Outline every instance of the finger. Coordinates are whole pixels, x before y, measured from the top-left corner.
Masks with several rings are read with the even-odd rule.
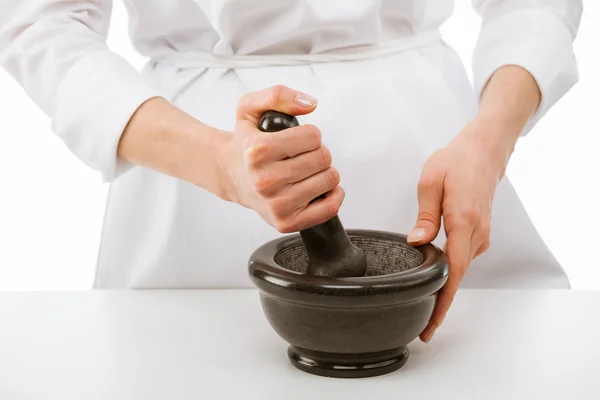
[[[289,201],[290,207],[294,207],[294,209],[298,209],[302,207],[320,196],[334,189],[340,182],[340,174],[333,166],[323,171],[313,175],[303,180],[292,185],[288,190],[287,195],[291,200]]]
[[[270,110],[282,112],[294,116],[307,114],[313,111],[317,105],[317,100],[311,96],[282,85],[277,85],[272,87],[257,91],[248,93],[241,98],[238,105],[236,117],[238,121],[245,121],[256,128],[261,118],[265,112]]]
[[[321,148],[283,161],[273,162],[265,166],[264,158],[256,162],[254,155],[248,156],[247,161],[252,167],[256,169],[254,180],[255,189],[257,190],[264,196],[270,197],[279,192],[285,187],[298,183],[325,171],[331,166],[331,156],[328,149],[323,146]],[[328,178],[338,183],[313,196],[315,197],[325,192],[330,190],[339,183],[339,173],[335,170],[330,170],[326,176],[316,177],[312,180],[307,182],[299,189],[294,190],[286,196],[288,204],[283,208],[292,210],[297,208],[302,204],[297,202],[298,196],[306,192],[306,187],[312,185],[316,182],[321,185],[315,190],[321,190],[323,178]],[[304,203],[308,202],[303,197],[299,200]],[[280,209],[283,207],[276,207]]]
[[[421,245],[433,241],[439,232],[441,221],[443,194],[443,176],[439,175],[431,177],[423,176],[419,182],[418,187],[418,199],[419,209],[416,223],[413,229],[409,234],[407,238],[407,242],[412,245]]]
[[[345,196],[345,192],[341,186],[338,186],[329,192],[321,199],[315,201],[299,212],[288,222],[276,224],[276,228],[282,233],[290,233],[295,232],[309,228],[327,221],[337,215]]]
[[[315,150],[301,154],[295,157],[273,163],[271,168],[272,168],[280,172],[284,178],[283,178],[287,184],[294,184],[306,179],[311,176],[323,171],[331,167],[332,159],[331,154],[326,146],[322,146]]]
[[[252,146],[258,146],[263,147],[263,156],[262,161],[266,162],[279,161],[289,159],[305,153],[317,150],[322,146],[321,132],[318,128],[312,125],[304,125],[298,127],[290,128],[282,131],[262,134],[256,138]],[[320,156],[324,161],[331,160],[331,156],[328,149],[324,149]]]
[[[465,226],[459,229],[449,232],[447,244],[447,253],[449,264],[449,270],[448,279],[446,283],[438,293],[434,310],[429,323],[420,336],[421,340],[425,342],[429,342],[433,336],[436,330],[442,323],[452,303],[470,261],[471,247],[471,239],[473,230]]]
[[[476,226],[473,236],[471,246],[471,260],[477,257],[487,251],[490,245],[490,219],[483,217]]]
[[[473,259],[477,258],[478,257],[482,254],[489,249],[490,245],[490,241],[488,237],[482,244],[481,244],[475,253],[473,257]]]

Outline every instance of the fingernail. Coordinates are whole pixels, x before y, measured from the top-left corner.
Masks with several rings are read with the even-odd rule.
[[[424,229],[420,228],[418,228],[414,230],[408,235],[407,240],[410,242],[416,242],[422,240],[425,236],[426,233]]]
[[[316,105],[318,101],[314,98],[306,94],[302,93],[297,93],[295,97],[295,100],[297,104],[303,107],[312,107]]]

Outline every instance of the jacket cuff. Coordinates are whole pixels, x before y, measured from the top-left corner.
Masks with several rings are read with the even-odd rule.
[[[524,9],[505,13],[489,21],[484,21],[473,57],[473,79],[475,94],[480,99],[484,87],[493,73],[499,68],[506,65],[514,65],[522,67],[530,73],[536,81],[541,93],[541,101],[537,110],[523,130],[522,135],[526,135],[542,117],[579,79],[576,60],[573,51],[573,35],[565,24],[556,16],[546,11],[537,9]]]
[[[52,121],[52,130],[81,161],[101,173],[102,179],[106,182],[112,181],[130,169],[131,165],[117,158],[117,149],[120,138],[128,122],[140,105],[150,98],[160,96],[158,92],[152,89],[143,78],[125,59],[114,53],[103,50],[86,55],[76,62],[66,75],[59,87],[56,98],[56,106]]]

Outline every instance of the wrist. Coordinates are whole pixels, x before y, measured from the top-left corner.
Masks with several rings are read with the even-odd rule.
[[[504,174],[510,158],[514,150],[518,136],[504,126],[497,123],[493,119],[489,119],[482,116],[477,116],[459,135],[457,139],[471,147],[487,161],[499,180]]]
[[[486,134],[491,142],[512,153],[517,142],[520,137],[527,120],[521,118],[517,118],[509,112],[499,107],[482,107],[475,119],[478,125],[482,127],[487,132]]]
[[[182,157],[181,170],[182,179],[207,190],[223,200],[228,201],[235,201],[233,183],[229,175],[227,150],[232,137],[232,133],[213,128],[198,122],[196,126],[188,132],[183,132],[180,144]]]
[[[477,128],[476,131],[480,133],[485,144],[492,148],[509,156],[511,155],[521,134],[521,129],[500,116],[495,115],[492,113],[480,113],[473,122]]]
[[[217,195],[222,199],[226,201],[238,203],[237,191],[235,186],[234,177],[231,170],[231,162],[232,158],[231,153],[231,146],[233,138],[233,133],[220,131],[219,136],[220,139],[216,142],[214,149],[215,153],[215,160],[217,183],[219,193]]]

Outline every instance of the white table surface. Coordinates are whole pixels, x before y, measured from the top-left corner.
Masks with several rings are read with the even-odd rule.
[[[15,292],[0,293],[0,400],[40,399],[146,399],[412,399],[600,399],[600,292],[582,291],[539,291],[461,290],[443,326],[428,346],[416,340],[409,347],[411,354],[406,365],[395,373],[379,377],[351,380],[317,377],[297,370],[288,362],[285,343],[274,332],[265,320],[256,290],[224,290],[220,291],[139,291]]]

